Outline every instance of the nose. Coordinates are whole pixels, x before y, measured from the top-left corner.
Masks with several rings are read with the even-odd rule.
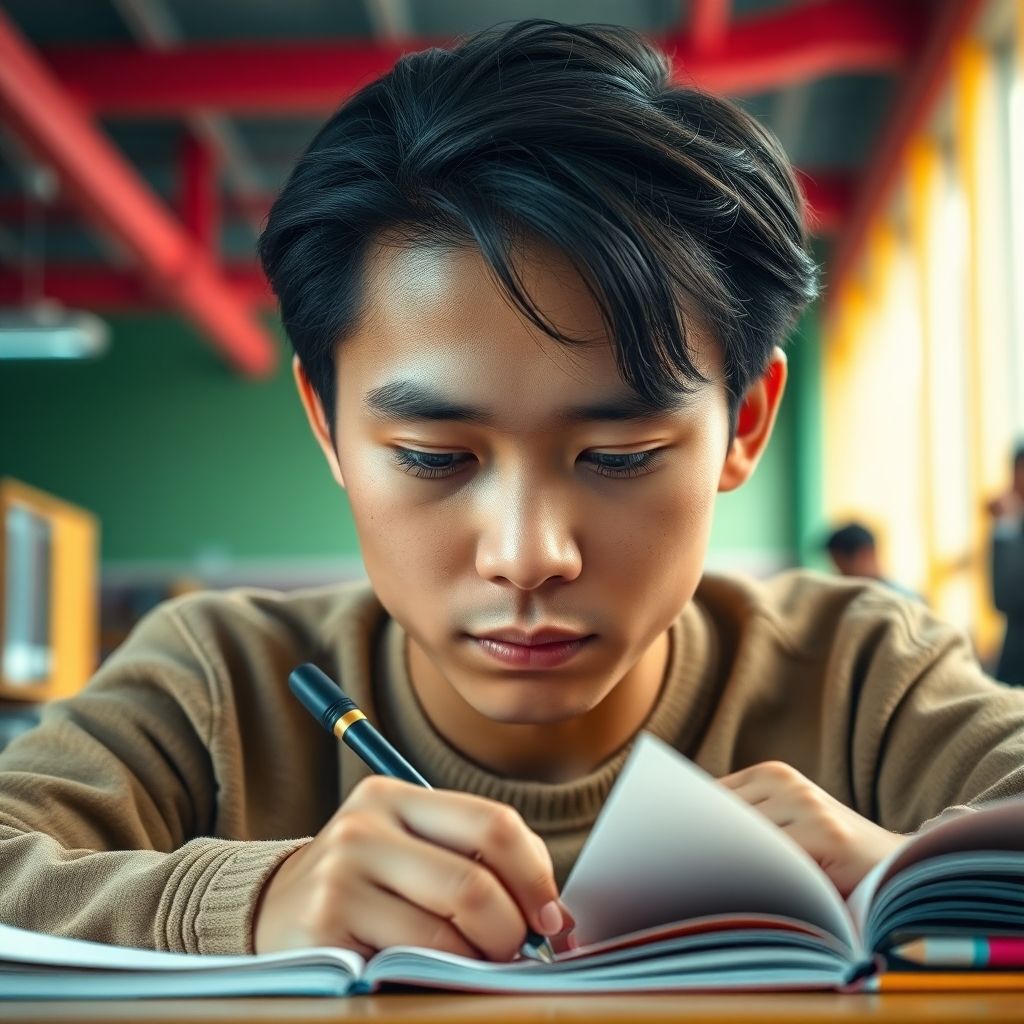
[[[571,503],[553,487],[545,489],[534,482],[522,480],[515,484],[498,484],[489,496],[481,517],[483,524],[477,546],[476,568],[482,578],[494,581],[505,580],[524,590],[533,590],[553,578],[568,582],[580,575],[582,567],[581,550],[575,538]]]

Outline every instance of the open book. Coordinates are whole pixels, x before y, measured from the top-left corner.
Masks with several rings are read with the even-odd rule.
[[[500,965],[411,947],[393,947],[367,960],[348,950],[320,948],[253,956],[203,956],[145,951],[51,937],[0,926],[0,998],[90,998],[255,995],[344,995],[371,991],[390,983],[467,990],[517,992],[588,992],[746,989],[854,989],[867,986],[884,970],[886,953],[900,936],[1024,934],[1024,799],[1004,801],[940,824],[908,841],[866,877],[847,903],[809,855],[747,804],[660,740],[641,734],[565,886],[561,897],[576,919],[579,948],[559,954],[551,964],[522,960]]]

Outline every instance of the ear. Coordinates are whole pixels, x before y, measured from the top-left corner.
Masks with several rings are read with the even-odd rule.
[[[296,354],[292,360],[292,369],[299,396],[312,432],[324,455],[334,478],[341,487],[345,487],[337,452],[334,446],[323,406],[304,370],[299,358]]]
[[[718,490],[724,492],[734,490],[747,481],[752,474],[771,436],[787,378],[787,359],[781,348],[775,346],[767,370],[746,392],[739,411],[736,432],[727,454],[720,478]]]

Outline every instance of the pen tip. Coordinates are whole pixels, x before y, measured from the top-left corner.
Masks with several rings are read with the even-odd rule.
[[[552,963],[554,959],[553,951],[548,940],[545,939],[544,942],[538,944],[534,947],[538,959],[546,963]]]

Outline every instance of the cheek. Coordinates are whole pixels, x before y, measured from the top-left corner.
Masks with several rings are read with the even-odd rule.
[[[614,529],[601,529],[601,535],[617,537],[617,545],[634,567],[648,565],[658,574],[675,573],[694,565],[699,575],[709,537],[723,456],[710,440],[692,437],[672,451],[665,465],[647,481],[638,481],[637,491],[631,492],[629,482],[623,484],[623,501],[617,506],[606,506],[605,514],[614,517]]]
[[[661,594],[671,605],[688,600],[701,574],[711,529],[716,477],[703,478],[698,474],[674,469],[661,474],[657,486],[651,486],[641,500],[623,502],[612,521],[606,520],[592,538],[591,553],[597,563],[591,566],[599,576],[617,576],[616,590],[626,598],[650,604],[653,594]]]
[[[405,475],[391,463],[388,455],[369,447],[346,454],[341,460],[341,468],[366,570],[386,606],[389,597],[411,592],[422,594],[426,584],[432,591],[451,573],[444,566],[451,553],[443,538],[451,536],[450,526],[456,514],[454,506],[429,501],[425,496],[432,493],[429,486]],[[416,587],[407,586],[415,580]]]

